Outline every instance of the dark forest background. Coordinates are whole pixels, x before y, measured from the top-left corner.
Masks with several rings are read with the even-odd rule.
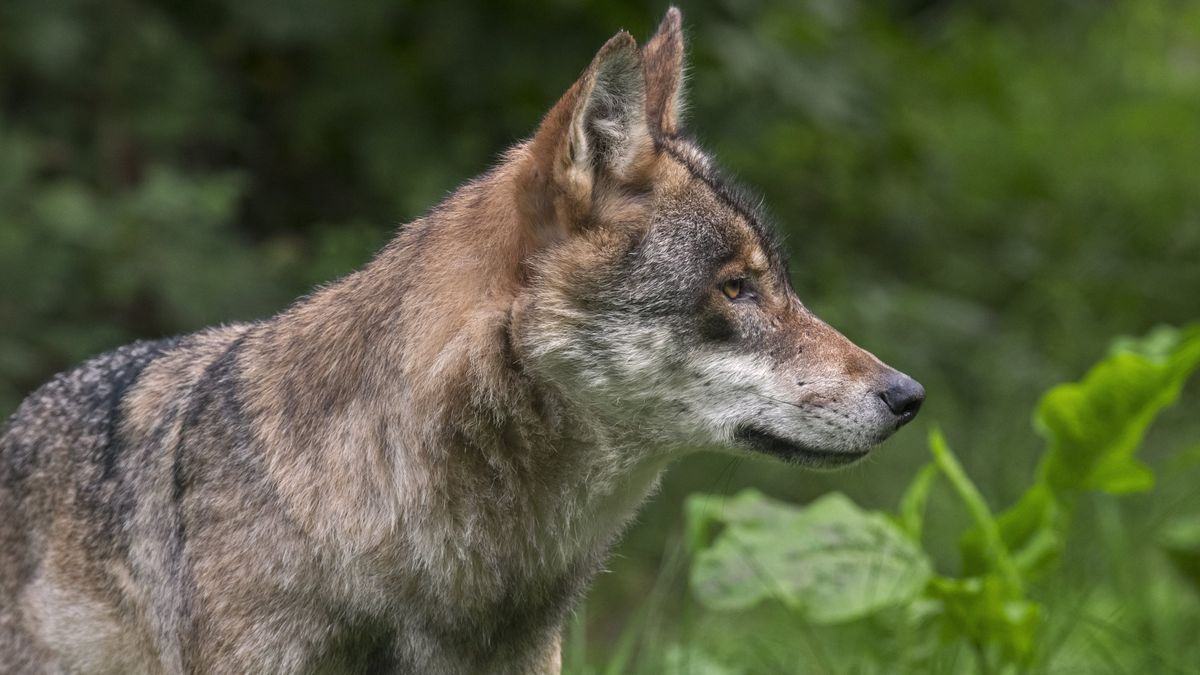
[[[728,492],[749,485],[797,502],[837,488],[868,506],[890,506],[926,457],[924,429],[938,421],[993,504],[1012,502],[1030,473],[1040,446],[1028,421],[1040,391],[1079,376],[1117,336],[1200,318],[1200,3],[1184,1],[720,0],[682,3],[689,47],[688,127],[740,180],[759,191],[787,238],[796,288],[809,306],[860,344],[922,381],[930,394],[923,416],[862,466],[838,474],[811,474],[766,463],[700,455],[675,467],[589,598],[583,660],[604,658],[642,602],[682,529],[681,499],[693,491]],[[636,2],[233,0],[5,0],[0,6],[0,415],[54,372],[125,342],[188,332],[210,324],[269,316],[309,289],[362,265],[397,229],[491,164],[505,147],[531,133],[544,113],[618,27],[648,37],[666,6]],[[1149,527],[1169,509],[1200,511],[1195,469],[1172,465],[1160,476],[1166,491],[1131,499],[1129,528]],[[1194,384],[1152,434],[1148,458],[1159,465],[1200,441]],[[1076,556],[1079,583],[1102,585],[1116,572],[1087,553],[1106,544],[1084,541]],[[664,600],[668,625],[690,612],[681,578]],[[1132,642],[1161,639],[1154,634],[1136,618],[1122,627]]]

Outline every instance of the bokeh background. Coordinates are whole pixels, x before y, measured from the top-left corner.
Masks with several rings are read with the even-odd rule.
[[[924,430],[937,421],[995,508],[1021,494],[1042,446],[1028,420],[1042,390],[1081,375],[1115,336],[1200,318],[1200,2],[1179,0],[1041,1],[683,0],[689,48],[689,130],[742,181],[762,193],[791,250],[795,285],[808,305],[859,343],[924,382],[930,396],[922,416],[860,468],[819,475],[759,462],[700,455],[675,466],[591,593],[568,650],[572,670],[601,668],[623,644],[652,587],[661,589],[632,663],[651,663],[659,646],[692,638],[747,658],[725,660],[730,672],[812,671],[813,641],[840,644],[832,634],[775,626],[762,618],[705,616],[689,599],[679,554],[683,498],[694,491],[728,493],[749,485],[797,503],[839,489],[867,507],[890,509],[927,454]],[[636,2],[236,0],[5,0],[0,6],[0,415],[55,371],[125,342],[188,332],[210,324],[269,316],[308,289],[361,265],[398,227],[489,166],[504,148],[527,135],[615,29],[648,37],[666,6]],[[1155,492],[1121,500],[1121,521],[1098,530],[1086,504],[1059,586],[1076,612],[1094,612],[1110,625],[1103,638],[1071,637],[1079,650],[1105,651],[1100,672],[1174,672],[1199,667],[1200,604],[1158,559],[1152,536],[1164,518],[1200,513],[1197,464],[1178,460],[1200,441],[1195,383],[1149,438],[1148,457],[1160,474]],[[957,564],[953,539],[966,517],[935,492],[928,543],[948,570]]]

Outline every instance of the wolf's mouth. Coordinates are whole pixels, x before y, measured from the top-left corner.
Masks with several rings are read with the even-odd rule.
[[[810,466],[829,467],[847,465],[865,457],[870,451],[832,451],[813,448],[784,438],[767,431],[751,426],[741,426],[734,432],[735,439],[762,453],[774,456],[784,460]]]

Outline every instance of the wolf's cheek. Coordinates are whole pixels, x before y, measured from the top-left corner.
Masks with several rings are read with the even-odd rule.
[[[686,401],[710,435],[709,442],[724,445],[733,445],[738,427],[748,421],[769,416],[772,408],[781,397],[787,395],[786,388],[779,382],[771,363],[760,356],[723,350],[713,350],[694,354],[688,359],[679,388]]]

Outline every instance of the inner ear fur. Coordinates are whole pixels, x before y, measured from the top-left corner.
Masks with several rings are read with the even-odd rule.
[[[652,137],[648,128],[646,108],[646,86],[641,53],[634,38],[623,30],[605,43],[586,70],[545,117],[530,145],[531,165],[523,189],[530,217],[544,230],[548,227],[557,234],[567,234],[563,229],[588,221],[591,215],[595,190],[603,182],[630,183],[639,180],[648,159],[654,154]]]
[[[648,136],[646,125],[646,86],[641,64],[641,55],[632,36],[623,31],[612,38],[602,48],[581,80],[583,84],[575,104],[568,133],[568,156],[564,158],[576,170],[593,173],[605,172],[619,179],[628,177],[629,170]]]

